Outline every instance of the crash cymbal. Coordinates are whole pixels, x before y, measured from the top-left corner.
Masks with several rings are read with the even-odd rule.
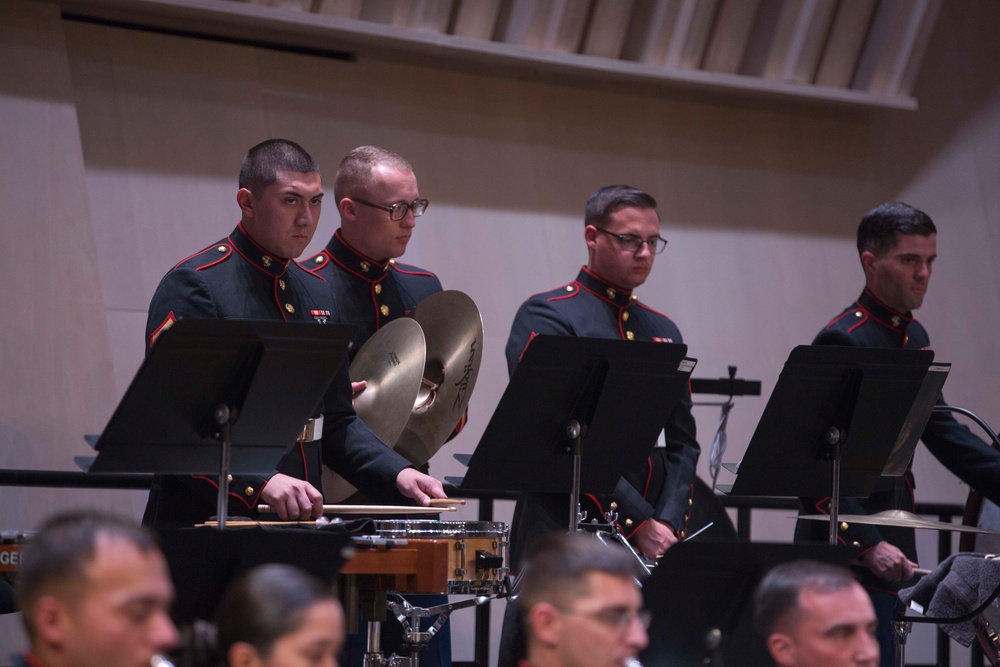
[[[425,338],[420,325],[410,318],[398,318],[381,327],[359,350],[348,369],[352,382],[367,381],[367,387],[353,399],[355,411],[380,439],[392,447],[404,430],[421,387],[426,355]],[[329,468],[324,467],[323,482],[325,500],[332,503],[341,502],[357,490]]]
[[[868,515],[861,515],[847,514],[837,516],[840,522],[876,525],[916,528],[948,531],[978,533],[994,533],[992,531],[972,526],[929,520],[903,510],[888,510]],[[830,517],[826,515],[801,515],[794,517],[802,520],[829,521]]]
[[[447,290],[427,297],[414,308],[410,315],[423,329],[427,347],[423,381],[411,415],[402,434],[396,442],[395,449],[417,466],[423,465],[439,450],[453,431],[467,407],[475,385],[482,359],[483,339],[483,326],[481,314],[473,300],[461,291]]]

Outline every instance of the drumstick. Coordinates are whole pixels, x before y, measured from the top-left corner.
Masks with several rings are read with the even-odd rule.
[[[366,505],[323,505],[323,512],[333,514],[438,514],[444,512],[457,512],[457,507],[432,507],[410,506]],[[271,505],[261,504],[256,507],[261,512],[273,512]]]
[[[446,498],[440,499],[436,498],[432,498],[429,502],[429,507],[441,507],[453,505],[466,505],[466,499],[452,499]]]

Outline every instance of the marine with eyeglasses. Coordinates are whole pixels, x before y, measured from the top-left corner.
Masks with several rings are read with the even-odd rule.
[[[590,197],[585,212],[585,241],[588,248],[588,262],[572,282],[529,298],[518,310],[505,349],[511,376],[534,336],[548,334],[670,343],[683,343],[679,329],[671,319],[640,302],[632,291],[644,283],[650,272],[655,256],[663,251],[667,242],[659,234],[659,218],[655,198],[628,185],[602,187]],[[581,508],[600,521],[612,503],[616,503],[620,529],[639,553],[652,561],[684,536],[689,512],[691,487],[700,450],[697,442],[689,392],[685,393],[664,424],[665,447],[652,448],[645,465],[622,476],[612,496],[581,493]],[[522,492],[516,504],[511,533],[511,559],[515,572],[527,543],[547,533],[565,530],[567,494]]]
[[[374,146],[361,146],[351,151],[341,162],[334,185],[334,196],[341,219],[341,225],[322,252],[306,260],[303,265],[326,280],[331,287],[337,306],[337,321],[356,326],[351,358],[377,330],[392,320],[406,315],[423,299],[443,289],[435,273],[395,260],[403,255],[416,225],[416,218],[422,216],[429,204],[428,199],[420,198],[416,179],[411,164],[396,153]]]
[[[349,152],[340,163],[334,183],[334,196],[342,224],[323,251],[305,261],[303,265],[326,280],[336,305],[336,322],[355,325],[354,344],[350,351],[351,359],[368,339],[389,322],[406,315],[423,299],[443,289],[435,273],[396,261],[404,253],[415,228],[417,218],[424,214],[430,202],[421,197],[412,164],[400,155],[377,146],[360,146]],[[420,656],[420,663],[426,667],[445,667],[451,664],[451,625],[446,624],[438,630]],[[348,636],[347,651],[342,664],[359,667],[364,660],[365,644],[362,633]],[[398,650],[402,631],[394,620],[382,627],[382,647],[387,655]],[[447,603],[447,595],[407,595],[407,602],[419,607],[430,607]],[[360,492],[348,499],[349,503],[368,504],[372,502]],[[435,618],[423,619],[422,630],[427,631]],[[463,416],[455,432],[465,423]]]

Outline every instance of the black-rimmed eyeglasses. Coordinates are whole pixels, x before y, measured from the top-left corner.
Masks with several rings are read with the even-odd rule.
[[[400,201],[390,205],[384,205],[378,204],[356,197],[350,197],[351,200],[358,202],[371,207],[387,211],[390,213],[390,220],[394,221],[398,221],[403,219],[408,211],[412,209],[414,217],[421,217],[430,203],[427,199],[416,199],[409,203]]]
[[[621,249],[627,252],[638,252],[644,243],[648,245],[651,253],[656,254],[662,253],[667,244],[667,240],[658,236],[647,239],[643,239],[639,236],[628,234],[616,234],[599,227],[595,227],[598,231],[618,239]]]

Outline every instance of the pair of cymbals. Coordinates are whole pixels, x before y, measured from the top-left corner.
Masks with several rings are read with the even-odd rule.
[[[367,386],[354,400],[355,411],[378,436],[416,466],[423,466],[440,449],[458,424],[470,401],[482,361],[483,331],[482,317],[473,300],[461,291],[449,290],[431,295],[419,303],[407,317],[399,318],[383,326],[361,347],[351,364],[349,372],[352,382],[365,381]],[[324,474],[324,495],[329,502],[338,502],[349,496],[356,489],[328,469]]]
[[[869,515],[858,515],[848,514],[838,515],[838,520],[847,523],[928,529],[946,531],[994,534],[994,531],[972,526],[929,520],[903,510],[887,510]],[[829,521],[830,515],[800,515],[795,518],[802,520]]]

